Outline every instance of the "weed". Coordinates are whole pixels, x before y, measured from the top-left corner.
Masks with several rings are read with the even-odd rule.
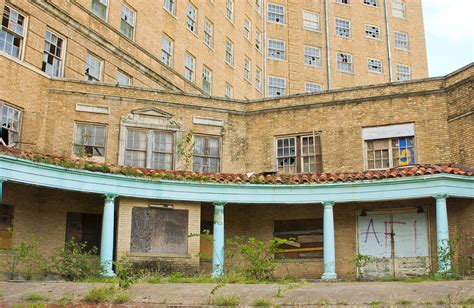
[[[335,304],[338,305],[345,305],[343,306],[349,305],[347,301],[339,301]]]
[[[465,298],[460,301],[460,304],[466,304],[468,305],[473,304],[474,306],[474,296],[470,296],[470,297]]]
[[[54,302],[55,305],[61,306],[65,306],[65,305],[73,302],[73,295],[71,294],[63,294],[59,299]]]
[[[95,287],[92,289],[87,293],[86,294],[83,299],[85,302],[92,303],[99,303],[110,302],[113,300],[114,296],[116,290],[114,286],[110,286],[112,287]]]
[[[283,298],[284,296],[284,292],[281,287],[282,286],[278,286],[278,290],[275,296],[275,297],[279,298]]]
[[[253,305],[255,306],[264,307],[268,307],[272,306],[272,303],[270,301],[263,299],[257,299],[254,303]]]
[[[128,303],[132,301],[131,295],[129,293],[125,292],[119,292],[112,301],[113,304],[121,304]]]
[[[366,304],[368,305],[372,308],[376,308],[381,307],[379,306],[383,304],[383,302],[378,301],[374,301]]]
[[[325,299],[322,299],[318,301],[314,304],[316,305],[323,306],[328,306],[330,304],[329,300]]]
[[[40,301],[48,301],[49,299],[48,297],[43,295],[37,294],[32,294],[25,296],[23,299],[26,301],[33,301],[31,302]]]
[[[233,296],[220,296],[216,298],[212,301],[212,305],[221,306],[234,307],[240,304],[240,300],[239,297]]]
[[[136,282],[137,278],[137,277],[131,274],[131,270],[132,264],[129,262],[124,258],[119,261],[115,262],[116,274],[119,281],[119,287],[123,289],[125,289],[129,288],[132,284]]]
[[[399,299],[396,303],[397,305],[408,306],[414,303],[413,302],[413,301],[408,300],[404,299]]]

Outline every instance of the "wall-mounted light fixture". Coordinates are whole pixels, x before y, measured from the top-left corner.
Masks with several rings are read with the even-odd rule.
[[[362,209],[361,213],[360,211],[360,216],[362,217],[367,216],[367,214],[365,210],[366,209]]]

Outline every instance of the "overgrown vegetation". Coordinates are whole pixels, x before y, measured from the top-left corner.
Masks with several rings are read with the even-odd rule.
[[[240,298],[236,296],[221,296],[217,297],[212,300],[212,304],[217,306],[221,306],[234,307],[240,304]]]
[[[113,286],[106,286],[104,287],[95,287],[85,294],[83,298],[83,301],[96,304],[103,303],[121,304],[133,301],[130,294]]]
[[[48,297],[40,294],[30,294],[22,298],[26,301],[33,301],[31,302],[40,301],[48,301],[49,299]]]
[[[190,170],[191,168],[193,152],[194,148],[193,135],[194,134],[192,130],[190,130],[185,133],[183,133],[181,138],[177,143],[177,151],[178,155],[183,163],[184,170]]]
[[[272,306],[272,302],[264,299],[257,299],[256,301],[255,299],[254,306],[263,307],[270,307]]]
[[[376,261],[376,258],[374,257],[358,253],[356,256],[355,263],[356,270],[357,274],[357,279],[360,280],[364,279],[364,269],[363,269],[368,263]]]

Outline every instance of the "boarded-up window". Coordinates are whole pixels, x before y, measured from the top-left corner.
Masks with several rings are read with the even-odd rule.
[[[275,255],[276,258],[302,259],[307,258],[322,258],[323,254],[323,222],[322,218],[318,218],[314,219],[284,220],[278,220],[274,221],[274,238],[287,239],[291,241],[289,244],[281,246],[282,252]]]
[[[2,204],[0,202],[0,249],[5,248],[11,248],[11,238],[12,240],[11,232],[8,231],[8,228],[12,227],[12,207],[8,205]]]
[[[101,214],[97,214],[79,213],[70,212],[67,213],[66,232],[66,236],[65,240],[69,241],[73,240],[79,243],[86,243],[86,249],[90,250],[94,247],[100,248],[101,238],[102,216]]]
[[[183,254],[187,254],[188,228],[188,211],[184,210],[180,210],[156,208],[136,208],[132,209],[131,248],[131,252],[142,253],[162,253]]]

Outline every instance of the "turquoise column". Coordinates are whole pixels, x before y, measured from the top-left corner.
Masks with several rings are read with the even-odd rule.
[[[224,276],[224,208],[225,202],[214,202],[214,216],[213,239],[213,247],[212,270],[212,277],[219,278]]]
[[[338,277],[335,271],[335,243],[334,228],[333,207],[336,202],[330,201],[326,201],[322,203],[324,208],[323,221],[323,244],[324,248],[323,252],[324,262],[324,272],[322,276],[322,280],[334,280]]]
[[[448,222],[446,200],[449,196],[445,194],[440,194],[433,197],[436,199],[436,216],[437,238],[437,245],[438,267],[438,273],[443,274],[447,273],[451,271],[451,261],[450,257],[449,236]]]
[[[3,203],[3,183],[4,181],[1,177],[0,180],[0,205],[4,204]]]
[[[104,270],[103,276],[113,277],[115,274],[112,269],[113,261],[114,232],[114,219],[115,201],[116,195],[108,194],[104,196],[105,198],[102,227],[101,242],[100,260]]]

